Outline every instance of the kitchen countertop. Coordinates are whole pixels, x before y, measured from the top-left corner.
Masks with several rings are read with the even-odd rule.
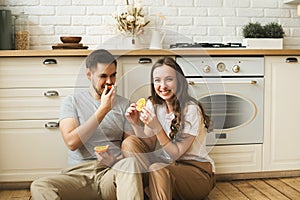
[[[203,55],[224,56],[233,56],[231,55],[238,56],[236,55],[245,56],[273,56],[296,55],[294,56],[300,55],[300,49],[275,49],[277,50],[247,49],[214,49],[208,48],[210,49],[170,49],[152,50],[148,49],[126,50],[108,50],[114,55],[120,56],[124,55],[129,56],[167,56],[182,55],[180,56],[187,55]],[[86,56],[94,50],[0,50],[0,57],[20,57],[49,56]]]

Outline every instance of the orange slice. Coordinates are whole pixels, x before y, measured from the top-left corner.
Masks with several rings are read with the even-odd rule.
[[[107,83],[107,90],[106,94],[112,89],[112,85],[108,85]]]
[[[140,98],[136,103],[137,106],[136,107],[137,110],[139,111],[143,110],[141,109],[146,105],[146,101],[145,98]]]
[[[98,153],[105,153],[108,149],[109,145],[105,145],[107,146],[96,146],[94,147],[94,151]]]

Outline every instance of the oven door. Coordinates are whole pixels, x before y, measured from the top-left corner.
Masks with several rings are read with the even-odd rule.
[[[206,113],[210,116],[213,123],[213,130],[207,134],[207,145],[247,144],[257,144],[263,142],[263,104],[264,82],[263,78],[188,78],[190,94],[198,100],[202,105]]]

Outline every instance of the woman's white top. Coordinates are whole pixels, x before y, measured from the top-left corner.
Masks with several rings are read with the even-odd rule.
[[[210,162],[212,165],[213,171],[215,171],[215,167],[214,162],[210,157],[206,149],[206,135],[207,131],[205,127],[204,120],[201,113],[199,106],[192,102],[190,103],[185,110],[186,110],[184,122],[184,126],[183,133],[188,134],[195,136],[195,140],[191,146],[184,155],[183,155],[177,160],[194,160],[204,162]],[[167,114],[167,108],[165,104],[157,105],[154,107],[151,101],[149,99],[146,105],[151,111],[155,113],[161,125],[168,137],[171,131],[170,127],[171,123],[175,116],[173,112]],[[163,154],[162,156],[166,159],[171,159],[167,152],[163,150]]]

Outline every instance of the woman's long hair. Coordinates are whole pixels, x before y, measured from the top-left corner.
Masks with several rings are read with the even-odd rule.
[[[176,117],[172,120],[170,128],[171,128],[170,137],[174,141],[176,134],[183,130],[184,122],[183,124],[184,118],[184,112],[186,107],[188,103],[193,102],[197,105],[199,105],[204,121],[205,126],[209,131],[210,122],[210,118],[206,115],[202,106],[197,100],[189,95],[188,90],[188,84],[184,74],[181,68],[173,58],[169,57],[163,57],[156,62],[153,66],[151,70],[151,96],[150,98],[153,103],[153,105],[158,104],[162,104],[166,101],[157,95],[154,86],[153,73],[156,68],[166,65],[174,69],[176,73],[177,87],[176,94],[171,98],[171,103],[173,107],[173,112]]]

